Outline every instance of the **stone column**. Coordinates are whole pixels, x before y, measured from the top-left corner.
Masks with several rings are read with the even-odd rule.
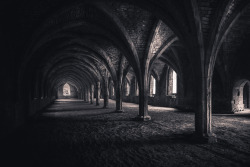
[[[116,112],[120,113],[123,112],[122,105],[122,83],[119,79],[119,81],[117,81],[116,91],[115,89],[116,93]]]
[[[130,93],[131,98],[132,97],[135,96],[136,89],[135,84],[135,77],[132,79],[131,80]]]
[[[117,74],[117,81],[113,84],[115,84],[114,86],[115,90],[116,106],[116,111],[114,112],[122,113],[123,111],[122,105],[123,89],[123,81],[125,78],[125,76],[123,76],[123,67],[122,63],[124,63],[125,59],[121,59],[120,66],[119,70]]]
[[[198,101],[198,105],[199,107],[196,113],[195,114],[195,128],[196,134],[199,138],[197,139],[201,140],[202,139],[203,140],[211,143],[216,142],[216,137],[212,132],[211,119],[212,121],[212,77],[205,77],[201,79],[201,82],[199,88],[197,86],[198,90],[198,96],[199,94]]]
[[[143,81],[142,82],[139,86],[139,115],[135,118],[138,120],[146,121],[151,120],[151,118],[148,114],[148,78],[146,77],[145,76],[147,76],[146,74],[144,77],[143,75],[142,77]]]
[[[103,86],[104,84],[103,94],[104,100],[104,104],[103,108],[108,108],[109,102],[109,93],[108,82],[108,78],[105,78],[104,82]]]
[[[94,85],[92,83],[90,90],[90,103],[93,104],[94,94]]]
[[[87,101],[87,91],[88,90],[84,89],[83,97],[85,102]]]
[[[99,106],[100,104],[100,82],[97,82],[96,85],[96,106]]]
[[[109,95],[111,99],[112,97],[113,92],[111,91],[113,91],[112,88],[113,87],[111,83],[110,83],[108,88],[109,90]]]
[[[90,100],[90,92],[88,88],[86,91],[86,102],[88,102],[89,104]]]
[[[81,99],[81,92],[79,91],[78,95],[78,99]]]

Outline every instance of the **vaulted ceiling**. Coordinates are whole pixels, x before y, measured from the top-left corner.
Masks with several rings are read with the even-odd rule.
[[[106,77],[111,77],[116,83],[118,73],[122,70],[128,69],[130,66],[140,82],[140,76],[143,76],[141,69],[148,66],[151,69],[161,71],[166,63],[177,71],[179,75],[187,78],[188,74],[193,70],[197,57],[190,53],[192,43],[197,40],[196,18],[194,16],[196,6],[200,14],[201,28],[205,48],[209,48],[213,44],[210,37],[217,32],[227,32],[224,38],[219,36],[224,33],[218,34],[219,38],[223,38],[222,47],[219,47],[218,62],[220,68],[224,68],[234,62],[237,57],[235,54],[240,48],[245,39],[249,39],[250,21],[250,9],[248,0],[198,0],[195,8],[193,1],[171,0],[168,1],[164,0],[155,1],[151,0],[143,1],[127,1],[123,0],[117,1],[94,0],[90,1],[45,0],[41,1],[35,0],[26,0],[22,1],[14,0],[3,2],[2,16],[3,22],[1,26],[2,32],[1,36],[10,54],[15,56],[14,60],[10,58],[5,58],[7,62],[11,62],[11,68],[20,69],[19,77],[22,76],[26,79],[36,80],[39,75],[41,83],[52,90],[67,82],[72,84],[79,88],[83,88]]]

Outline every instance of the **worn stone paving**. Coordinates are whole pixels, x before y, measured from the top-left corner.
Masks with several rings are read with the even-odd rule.
[[[113,167],[126,166],[130,167],[135,166],[216,166],[249,166],[250,162],[250,114],[226,115],[213,115],[213,128],[214,132],[217,136],[218,142],[214,144],[205,144],[198,141],[194,140],[192,133],[194,132],[194,113],[190,112],[180,111],[172,108],[149,106],[149,114],[152,118],[152,121],[144,122],[139,122],[134,120],[138,112],[138,105],[130,103],[123,103],[125,113],[114,113],[115,106],[115,102],[110,99],[110,104],[108,109],[102,109],[102,102],[98,107],[93,104],[88,104],[79,100],[59,100],[52,105],[37,118],[21,129],[7,141],[3,150],[5,155],[4,159],[7,166],[36,166],[41,167],[54,166],[81,166],[85,167],[102,166]]]

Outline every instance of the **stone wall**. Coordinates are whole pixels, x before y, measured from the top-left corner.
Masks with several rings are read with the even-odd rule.
[[[14,130],[22,125],[30,119],[36,116],[37,114],[38,113],[49,105],[55,100],[55,96],[51,97],[39,98],[30,99],[27,101],[25,101],[14,103],[11,105],[6,105],[5,108],[5,112],[3,112],[2,118],[4,118],[0,123],[0,129],[1,133],[0,138],[1,140],[6,134],[10,134]]]
[[[166,95],[164,96],[148,96],[148,105],[158,106],[167,107],[173,107],[185,110],[194,110],[195,102],[194,98],[182,98],[177,96],[179,95]],[[139,102],[139,96],[123,96],[123,101],[125,102],[129,102],[138,104]],[[115,100],[115,97],[111,98]]]

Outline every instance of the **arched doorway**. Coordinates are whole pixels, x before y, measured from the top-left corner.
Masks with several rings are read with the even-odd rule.
[[[77,87],[74,85],[68,82],[67,82],[65,83],[64,83],[59,86],[58,85],[57,92],[57,98],[60,99],[78,98],[80,92],[79,92]]]
[[[244,85],[243,90],[243,100],[244,108],[249,108],[249,94],[250,96],[249,89],[249,82],[248,82]]]
[[[231,104],[232,102],[232,112],[237,112],[242,111],[246,108],[249,108],[249,86],[250,82],[248,80],[244,79],[243,79],[236,82],[233,88],[232,99]]]
[[[67,82],[63,87],[63,96],[70,96],[71,95],[70,86]]]

